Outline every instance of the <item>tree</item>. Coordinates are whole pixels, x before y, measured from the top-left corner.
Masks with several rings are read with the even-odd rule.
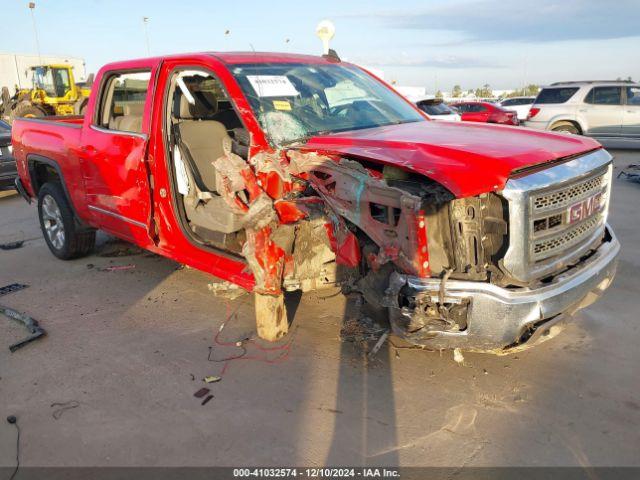
[[[435,95],[435,98],[439,99],[443,99],[443,93],[439,90],[438,90]]]
[[[453,98],[457,98],[461,96],[462,94],[462,89],[460,85],[455,85],[453,88],[452,92],[452,96]]]
[[[507,98],[523,96],[536,96],[540,89],[538,85],[530,84],[525,87],[521,89],[517,89],[510,93],[506,95]]]
[[[493,97],[493,93],[491,88],[489,84],[485,84],[480,88],[476,88],[475,93],[476,97],[481,98],[491,98]]]

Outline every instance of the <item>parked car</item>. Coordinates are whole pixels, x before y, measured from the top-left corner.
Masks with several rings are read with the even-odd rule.
[[[578,134],[599,138],[622,137],[640,138],[640,84],[626,81],[582,81],[555,83],[542,89],[531,108],[525,125],[532,128]]]
[[[236,284],[254,293],[258,336],[273,341],[288,332],[283,292],[341,286],[361,293],[363,299],[387,314],[394,333],[413,343],[440,349],[454,348],[506,354],[552,337],[576,310],[588,305],[608,287],[615,273],[619,243],[606,222],[612,173],[612,157],[592,139],[490,125],[430,121],[410,102],[362,69],[330,55],[323,57],[286,54],[229,52],[180,55],[112,63],[99,70],[85,116],[44,119],[18,118],[13,125],[13,141],[19,174],[18,190],[28,202],[37,199],[40,224],[49,250],[63,260],[89,254],[98,228],[152,251]]]
[[[428,114],[431,119],[441,121],[454,121],[456,122],[461,121],[461,117],[458,112],[457,112],[445,104],[442,99],[430,98],[417,101],[416,104],[420,110]]]
[[[0,119],[0,189],[13,188],[17,173],[16,162],[13,156],[13,151],[11,143],[11,129],[10,125]]]
[[[526,120],[530,108],[534,101],[536,97],[511,97],[503,100],[499,103],[501,107],[506,108],[504,109],[515,111],[520,122]]]
[[[488,102],[461,102],[451,104],[461,115],[462,121],[474,122],[493,123],[509,125],[519,125],[517,114],[513,111],[507,110],[499,105]]]

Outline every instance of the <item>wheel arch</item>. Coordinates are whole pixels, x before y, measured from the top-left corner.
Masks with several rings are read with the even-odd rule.
[[[578,119],[569,117],[557,117],[552,119],[549,123],[548,130],[553,130],[554,127],[561,123],[568,123],[574,125],[579,131],[579,135],[583,135],[586,130],[582,123]]]
[[[28,172],[32,190],[37,199],[40,188],[46,183],[53,182],[60,183],[67,200],[72,211],[77,225],[83,227],[89,227],[86,223],[81,220],[76,209],[69,191],[61,168],[57,161],[47,157],[37,154],[29,154],[26,159]]]

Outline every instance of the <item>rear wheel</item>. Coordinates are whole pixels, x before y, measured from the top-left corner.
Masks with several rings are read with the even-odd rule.
[[[551,130],[555,132],[575,134],[580,134],[579,129],[573,123],[569,122],[559,122],[554,124]]]
[[[41,228],[46,242],[50,250],[56,257],[65,260],[81,257],[89,253],[95,244],[95,230],[85,229],[80,229],[76,224],[75,218],[61,185],[56,183],[45,183],[38,192],[38,210]]]

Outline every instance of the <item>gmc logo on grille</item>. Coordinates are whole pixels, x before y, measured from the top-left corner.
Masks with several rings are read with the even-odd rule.
[[[569,223],[572,224],[583,220],[600,211],[603,206],[603,197],[602,193],[598,193],[573,205],[569,207]]]

